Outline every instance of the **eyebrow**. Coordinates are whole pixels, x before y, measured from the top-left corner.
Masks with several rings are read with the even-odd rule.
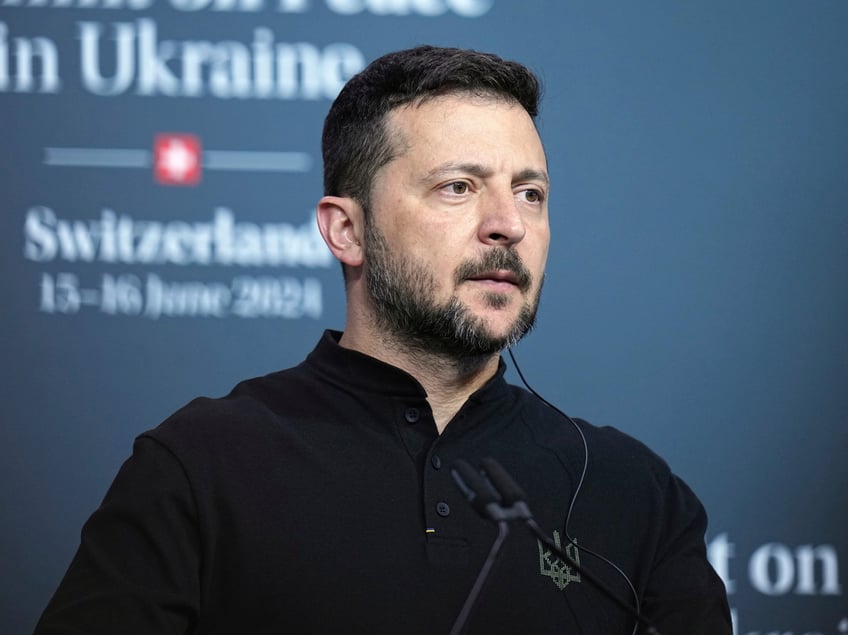
[[[516,180],[520,181],[531,180],[541,180],[546,186],[550,184],[550,181],[548,175],[545,171],[541,171],[532,169],[527,169],[520,172],[516,175]]]
[[[426,173],[422,179],[422,181],[426,182],[438,177],[445,176],[452,173],[461,172],[468,173],[479,178],[486,178],[493,174],[493,170],[481,164],[471,163],[455,163],[449,162],[438,166]],[[514,175],[514,181],[538,180],[543,182],[547,186],[550,182],[547,172],[533,169],[525,169]]]

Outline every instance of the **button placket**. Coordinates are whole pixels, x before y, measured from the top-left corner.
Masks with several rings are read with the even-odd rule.
[[[457,491],[448,469],[452,461],[451,454],[450,442],[440,435],[431,446],[428,455],[423,464],[425,514],[429,528],[432,528],[432,533],[440,537],[450,536],[455,538],[455,532],[459,530],[455,525],[457,520],[464,515],[456,506],[462,498],[455,498]]]

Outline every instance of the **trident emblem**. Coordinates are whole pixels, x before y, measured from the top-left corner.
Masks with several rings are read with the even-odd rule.
[[[539,551],[540,574],[544,576],[550,577],[555,585],[562,591],[570,582],[581,582],[580,573],[564,562],[541,542],[537,540]],[[579,565],[579,552],[576,544],[569,542],[565,548],[566,554],[570,557]],[[553,531],[553,540],[556,546],[561,549],[561,544],[559,532]]]

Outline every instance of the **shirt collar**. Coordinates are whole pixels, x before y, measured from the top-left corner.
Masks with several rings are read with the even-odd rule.
[[[334,383],[353,389],[390,396],[412,398],[426,398],[426,391],[417,379],[405,371],[361,352],[340,346],[341,332],[327,329],[316,346],[306,359],[306,364]],[[508,387],[504,377],[506,367],[504,360],[500,357],[497,371],[489,381],[471,396],[470,400],[483,402],[502,397],[506,394]]]

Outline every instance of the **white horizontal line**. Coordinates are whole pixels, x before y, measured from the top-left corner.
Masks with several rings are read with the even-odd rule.
[[[46,147],[45,152],[45,164],[57,166],[104,167],[129,168],[145,168],[151,165],[151,154],[148,150],[126,149],[71,148]]]
[[[29,8],[62,8],[73,7],[75,3],[77,8],[98,8],[98,4],[100,4],[102,0],[1,0],[0,6],[25,6]],[[110,4],[114,5],[116,3],[105,0],[101,8],[111,8]],[[118,6],[114,8],[124,8],[121,6],[122,0],[118,0]]]
[[[285,172],[307,172],[311,169],[312,161],[309,153],[296,152],[229,151],[212,150],[204,152],[203,168],[214,170],[274,171]]]
[[[288,172],[308,172],[312,166],[312,158],[308,153],[292,152],[236,151],[210,150],[203,153],[203,168],[213,170]],[[54,166],[93,167],[131,168],[149,168],[152,164],[152,154],[149,150],[131,149],[124,149],[57,147],[46,147],[44,164]]]
[[[11,6],[33,8],[68,8],[91,9],[132,9],[131,0],[0,0],[0,7],[7,6]]]

